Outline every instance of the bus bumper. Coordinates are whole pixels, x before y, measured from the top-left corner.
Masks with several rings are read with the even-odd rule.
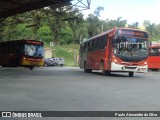
[[[115,71],[128,72],[135,72],[142,73],[146,73],[148,69],[148,65],[142,66],[130,66],[117,64],[113,62],[111,64],[111,71]]]

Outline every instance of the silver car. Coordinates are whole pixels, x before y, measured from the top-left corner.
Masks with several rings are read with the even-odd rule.
[[[51,59],[53,66],[57,66],[59,61],[59,59],[57,58],[51,58]]]
[[[57,65],[65,66],[64,65],[64,59],[62,58],[58,58],[58,64]]]

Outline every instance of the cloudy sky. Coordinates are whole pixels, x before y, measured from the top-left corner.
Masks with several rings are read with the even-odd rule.
[[[104,7],[104,11],[102,12],[101,13],[101,18],[105,20],[106,19],[110,19],[108,20],[119,18],[117,17],[122,17],[122,19],[126,19],[129,24],[133,24],[132,23],[137,21],[138,22],[141,24],[142,24],[144,20],[148,20],[152,23],[155,22],[153,23],[159,24],[160,22],[160,0],[91,0],[91,8],[88,10],[83,11],[86,17],[89,13],[93,13],[95,9],[99,6]],[[83,1],[85,4],[87,0],[83,0]]]

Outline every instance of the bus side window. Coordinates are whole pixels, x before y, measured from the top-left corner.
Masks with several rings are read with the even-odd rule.
[[[103,39],[101,38],[99,38],[99,47],[102,51],[104,44],[103,43]]]
[[[101,49],[105,49],[105,46],[107,46],[108,37],[105,35],[106,36],[102,36],[101,39]]]
[[[85,52],[88,52],[89,50],[89,42],[86,43]]]
[[[108,41],[108,35],[106,35],[104,36],[105,40],[105,44],[107,47]]]
[[[149,55],[154,56],[158,56],[158,49],[151,49],[151,54]]]
[[[93,47],[93,41],[90,41],[89,44],[89,51],[92,51]]]
[[[92,44],[92,48],[93,52],[95,50],[97,50],[97,39],[96,39],[94,40],[93,40]]]
[[[100,39],[97,39],[97,50],[100,50],[101,48],[100,44],[101,46],[100,42],[101,43]]]
[[[81,45],[80,48],[80,56],[82,56],[83,52],[83,45]]]
[[[92,42],[91,40],[88,44],[88,51],[92,51]]]

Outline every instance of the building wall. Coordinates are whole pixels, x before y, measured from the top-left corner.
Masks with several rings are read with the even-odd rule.
[[[44,58],[52,58],[52,49],[46,48],[44,50]]]

